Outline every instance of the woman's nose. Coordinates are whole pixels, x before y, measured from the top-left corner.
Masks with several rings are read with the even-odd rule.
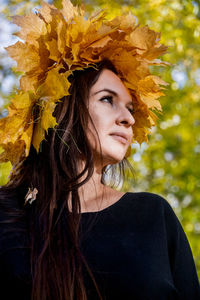
[[[126,108],[122,110],[121,110],[117,120],[118,123],[121,124],[128,126],[130,126],[134,125],[135,121],[134,117],[133,116],[130,111]]]

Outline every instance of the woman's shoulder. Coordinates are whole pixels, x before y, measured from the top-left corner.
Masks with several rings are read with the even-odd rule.
[[[148,224],[156,224],[157,228],[163,228],[169,239],[171,240],[180,235],[184,234],[182,226],[177,216],[169,202],[162,196],[160,195],[148,192],[137,192],[135,193],[129,192],[125,194],[125,199],[122,198],[122,200],[126,200],[125,202],[121,201],[121,205],[124,205],[129,215],[134,218],[137,218],[138,222]]]
[[[176,229],[180,229],[180,223],[173,209],[170,204],[163,196],[156,194],[148,192],[126,192],[114,206],[111,206],[110,212],[122,220],[122,219],[126,222],[136,222],[136,224],[143,226],[156,226],[157,228],[161,228],[170,234]]]
[[[145,210],[145,209],[149,211],[153,210],[155,212],[158,210],[174,211],[173,210],[171,206],[167,200],[162,196],[158,194],[147,192],[128,192],[124,194],[121,199],[124,200],[124,198],[131,204],[135,207],[137,207],[141,210]]]
[[[167,200],[162,196],[158,194],[149,192],[126,192],[126,197],[131,198],[135,200],[146,201],[153,201],[156,202],[154,201],[164,202],[162,201],[166,202]]]
[[[153,212],[155,216],[157,212],[158,213],[166,219],[170,219],[170,221],[174,220],[174,221],[178,222],[178,219],[170,203],[161,195],[153,193],[147,192],[135,192],[137,193],[128,192],[126,195],[127,199],[138,207],[138,208],[142,210],[146,210],[149,212]]]

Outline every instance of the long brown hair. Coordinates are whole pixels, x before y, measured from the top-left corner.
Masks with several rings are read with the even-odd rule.
[[[70,77],[71,83],[70,95],[62,99],[57,105],[54,114],[57,120],[58,126],[54,129],[50,129],[46,138],[41,144],[39,153],[38,154],[32,146],[29,156],[24,162],[20,175],[17,180],[10,185],[1,188],[1,197],[0,210],[7,205],[8,216],[13,225],[18,223],[21,219],[26,218],[31,256],[32,290],[32,300],[87,300],[87,294],[84,283],[83,274],[83,266],[85,267],[93,281],[100,299],[102,299],[99,291],[92,274],[80,250],[79,240],[80,208],[80,201],[78,193],[78,188],[90,179],[93,173],[93,155],[86,134],[89,117],[87,105],[87,101],[90,89],[97,80],[103,69],[107,68],[116,73],[112,64],[107,60],[98,65],[98,70],[92,67],[82,71],[77,71]],[[38,192],[37,199],[30,205],[24,206],[24,198],[28,188],[37,188]],[[78,166],[80,159],[84,159],[85,165],[84,169],[80,172]],[[18,208],[12,210],[14,198],[18,200]],[[84,180],[80,180],[84,174]],[[71,196],[71,203],[68,202]]]

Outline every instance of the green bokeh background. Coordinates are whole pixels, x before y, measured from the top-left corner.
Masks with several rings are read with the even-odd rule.
[[[148,145],[133,145],[130,161],[135,171],[135,177],[129,175],[123,187],[124,191],[147,191],[160,194],[168,200],[178,217],[186,233],[191,247],[200,279],[200,53],[200,1],[168,0],[142,0],[138,1],[130,0],[92,1],[87,0],[83,1],[71,1],[75,4],[83,5],[89,11],[100,8],[107,8],[110,12],[110,18],[122,12],[130,11],[138,18],[140,25],[148,24],[151,29],[162,33],[161,41],[169,46],[169,52],[162,58],[172,64],[166,68],[161,67],[153,68],[153,73],[159,73],[169,84],[166,92],[166,96],[161,98],[164,113],[159,117],[158,124],[154,129]],[[10,68],[10,63],[5,52],[0,51],[0,87],[1,113],[3,117],[7,103],[12,96],[12,92],[4,91],[5,79],[9,76],[15,76],[16,80],[13,84],[12,89],[17,87],[19,74],[15,73],[15,67]],[[10,20],[10,16],[31,11],[33,7],[39,7],[41,1],[14,1],[4,0],[1,10],[0,21],[4,23]],[[10,170],[10,163],[0,165],[0,185],[5,183]],[[59,6],[61,0],[49,1]],[[1,27],[0,36],[5,28]],[[14,27],[11,31],[16,30]]]

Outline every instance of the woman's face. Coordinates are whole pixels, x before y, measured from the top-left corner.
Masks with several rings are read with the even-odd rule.
[[[120,78],[114,73],[108,69],[104,69],[100,75],[97,81],[90,90],[88,108],[89,106],[89,113],[93,123],[89,122],[87,135],[94,154],[94,160],[97,164],[101,162],[101,152],[103,159],[103,166],[120,162],[124,158],[133,136],[132,127],[135,121],[132,114],[133,112],[133,104],[131,96],[128,90],[124,85]]]

